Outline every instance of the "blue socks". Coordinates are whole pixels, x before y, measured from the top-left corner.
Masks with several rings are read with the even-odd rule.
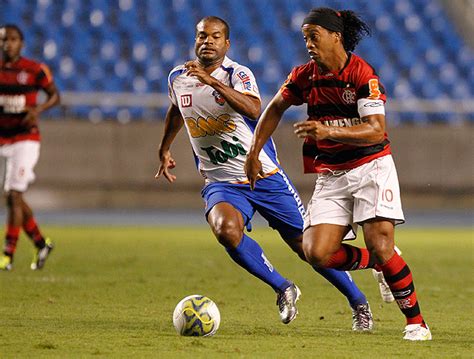
[[[261,247],[251,238],[244,234],[242,239],[236,249],[226,249],[229,254],[234,261],[249,272],[272,287],[276,292],[284,290],[292,283],[279,274],[265,256]],[[364,304],[368,301],[365,296],[352,280],[351,276],[346,272],[328,268],[318,268],[312,267],[341,292],[348,299],[350,306],[354,308],[359,304]]]
[[[344,271],[339,271],[334,269],[328,268],[317,268],[313,267],[313,269],[319,273],[341,292],[348,300],[351,307],[354,308],[359,304],[364,304],[368,302],[365,296],[356,285],[352,280],[350,274]]]
[[[279,274],[265,256],[262,249],[259,244],[245,234],[244,234],[242,239],[238,246],[234,249],[226,249],[229,254],[234,261],[249,272],[272,287],[277,292],[284,290],[292,283]]]

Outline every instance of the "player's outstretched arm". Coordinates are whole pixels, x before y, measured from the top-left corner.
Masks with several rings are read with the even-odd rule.
[[[252,145],[247,156],[245,166],[245,171],[252,190],[255,186],[256,181],[259,176],[263,176],[262,167],[258,158],[259,154],[263,147],[277,127],[284,113],[291,105],[283,97],[279,91],[267,106],[259,120],[253,136]]]
[[[165,124],[165,128],[160,147],[159,152],[160,166],[155,176],[158,179],[162,175],[171,183],[176,180],[176,176],[173,175],[168,171],[176,166],[176,162],[171,156],[170,147],[176,136],[182,127],[184,123],[183,119],[178,107],[172,104],[171,104],[167,112],[166,117]]]

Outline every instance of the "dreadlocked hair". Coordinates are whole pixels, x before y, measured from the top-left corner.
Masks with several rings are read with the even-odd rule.
[[[356,13],[350,10],[341,10],[339,12],[343,21],[344,27],[343,34],[342,32],[344,50],[349,51],[353,51],[357,45],[363,37],[371,35],[371,31],[369,26],[364,22],[361,19]]]

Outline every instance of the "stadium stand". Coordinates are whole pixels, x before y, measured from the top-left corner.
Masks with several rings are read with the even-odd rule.
[[[48,63],[56,76],[56,82],[62,92],[65,106],[50,112],[48,116],[54,118],[68,116],[88,119],[92,121],[113,118],[125,123],[137,119],[162,119],[166,109],[167,74],[170,69],[193,56],[194,24],[204,15],[215,15],[225,18],[230,24],[232,48],[229,55],[235,60],[249,66],[255,73],[263,95],[268,97],[275,93],[293,66],[308,61],[300,30],[300,24],[305,13],[315,5],[311,0],[248,0],[232,1],[210,0],[33,0],[29,1],[3,0],[0,23],[16,23],[24,30],[27,44],[25,55]],[[392,0],[376,1],[354,0],[350,2],[340,1],[318,1],[316,5],[352,9],[358,12],[373,29],[373,36],[362,41],[356,51],[370,62],[379,73],[391,100],[392,123],[414,124],[441,123],[474,123],[473,97],[474,91],[474,52],[459,35],[437,0]],[[114,95],[127,93],[138,101],[124,106]],[[139,102],[140,96],[151,93],[158,94],[155,101]],[[90,101],[91,97],[81,95],[90,92],[103,94]],[[295,112],[290,112],[288,119],[296,118]]]

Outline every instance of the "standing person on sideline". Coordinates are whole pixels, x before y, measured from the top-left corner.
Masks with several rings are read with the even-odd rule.
[[[0,63],[0,156],[6,159],[4,182],[4,190],[6,194],[7,208],[7,223],[6,238],[3,257],[0,257],[0,270],[11,270],[17,242],[21,227],[32,240],[37,250],[31,264],[31,270],[41,269],[53,247],[51,240],[42,236],[31,209],[25,201],[23,195],[35,177],[33,170],[38,160],[40,151],[40,135],[38,127],[38,117],[40,113],[58,104],[60,97],[55,85],[50,71],[46,65],[31,60],[21,56],[21,52],[24,45],[24,35],[17,25],[9,24],[0,29],[0,39],[3,39],[3,57]],[[40,88],[47,94],[47,100],[41,104],[37,104],[37,93]]]
[[[247,157],[245,168],[251,187],[258,185],[257,179],[263,172],[259,153],[276,128],[284,112],[292,105],[308,104],[309,119],[295,124],[295,134],[304,139],[303,152],[305,172],[318,174],[314,192],[307,209],[303,239],[303,249],[308,262],[319,267],[346,270],[375,268],[382,272],[407,322],[404,339],[411,340],[431,340],[431,333],[421,314],[410,270],[404,260],[394,251],[394,225],[404,222],[397,175],[385,129],[384,90],[374,69],[366,62],[352,52],[361,38],[370,33],[367,26],[353,11],[338,11],[328,8],[318,8],[310,11],[302,25],[303,36],[311,60],[306,64],[294,68],[285,83],[264,111],[255,132],[252,146]],[[357,223],[362,226],[367,250],[341,243],[347,234],[355,236]]]
[[[197,59],[173,69],[169,76],[169,95],[171,102],[166,118],[165,130],[159,152],[161,164],[156,178],[162,175],[171,183],[177,178],[168,171],[176,166],[170,152],[171,144],[184,123],[188,133],[200,172],[207,183],[201,193],[206,204],[205,215],[215,236],[236,263],[273,288],[277,294],[277,303],[282,323],[288,324],[296,317],[297,309],[295,304],[300,294],[299,288],[279,273],[267,258],[258,243],[244,233],[244,228],[251,229],[250,221],[257,210],[298,255],[305,260],[302,248],[302,236],[304,208],[299,197],[292,184],[278,163],[275,147],[272,140],[267,141],[259,157],[263,165],[264,177],[254,191],[251,191],[244,170],[245,157],[251,143],[253,130],[261,110],[261,103],[256,81],[251,70],[225,57],[230,46],[229,27],[225,21],[217,17],[205,17],[196,26],[195,50]],[[370,309],[365,296],[352,281],[348,273],[330,269],[315,269],[347,297],[353,309],[353,329],[360,331],[370,330],[373,324]]]

